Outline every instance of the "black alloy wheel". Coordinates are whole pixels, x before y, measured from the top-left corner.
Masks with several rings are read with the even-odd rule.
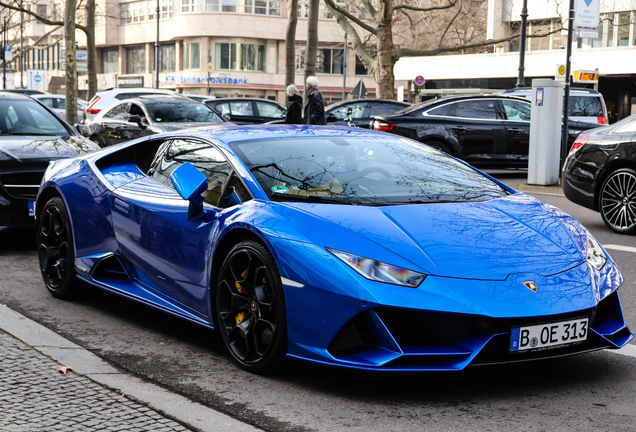
[[[256,241],[246,240],[240,242],[231,249],[222,265],[216,291],[216,316],[219,330],[229,352],[241,368],[256,373],[265,373],[273,371],[282,366],[287,349],[287,333],[284,295],[280,276],[273,258],[267,249]]]
[[[73,238],[69,214],[63,200],[58,197],[53,197],[46,203],[38,221],[36,238],[38,246],[38,253],[41,272],[45,284],[49,292],[56,298],[69,298],[76,294],[77,288],[75,278]]]
[[[600,212],[605,223],[609,228],[618,233],[631,234],[636,233],[636,171],[628,168],[624,168],[611,173],[608,178],[604,181],[599,193],[599,204]]]

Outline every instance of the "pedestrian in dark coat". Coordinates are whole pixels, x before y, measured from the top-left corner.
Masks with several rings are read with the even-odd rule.
[[[311,76],[306,79],[306,88],[309,93],[304,107],[304,123],[314,125],[325,125],[327,124],[325,115],[323,98],[321,93],[318,89],[318,81],[316,77]]]
[[[303,124],[302,111],[302,98],[299,93],[295,85],[291,83],[286,90],[288,98],[288,103],[285,121],[284,124]]]

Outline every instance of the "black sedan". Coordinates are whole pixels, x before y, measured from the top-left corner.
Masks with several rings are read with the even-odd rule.
[[[373,124],[374,129],[393,133],[417,140],[475,165],[486,166],[526,167],[528,162],[531,102],[524,98],[499,95],[479,96],[474,95],[443,98],[425,102],[387,116],[375,117]],[[590,123],[569,121],[570,145],[581,131],[596,127]]]
[[[101,147],[112,145],[145,136],[193,127],[225,123],[224,119],[203,104],[184,98],[161,95],[151,95],[120,101],[103,110],[95,117],[87,122],[85,134]]]
[[[286,108],[274,101],[255,98],[224,98],[222,99],[207,100],[203,102],[205,104],[218,114],[235,124],[247,125],[250,124],[260,124],[280,120],[284,120],[286,113]]]
[[[402,110],[411,106],[411,104],[392,100],[374,99],[358,99],[339,102],[330,105],[325,108],[326,119],[329,124],[338,125],[348,125],[348,112],[351,108],[351,116],[352,122],[356,127],[371,128],[372,124],[371,119],[375,116],[380,116],[386,114],[390,114]]]
[[[72,157],[97,150],[97,146],[80,135],[77,131],[40,103],[28,97],[15,93],[0,93],[0,226],[23,227],[34,227],[34,202],[44,173],[50,161]]]
[[[573,202],[601,213],[604,222],[612,230],[619,233],[632,234],[636,233],[636,115],[632,115],[612,125],[586,131],[577,138],[565,162],[562,174],[562,187],[567,198]]]

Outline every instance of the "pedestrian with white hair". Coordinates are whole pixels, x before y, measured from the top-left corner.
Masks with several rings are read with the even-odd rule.
[[[299,94],[297,87],[293,83],[287,87],[286,91],[288,98],[287,112],[286,113],[285,124],[303,124],[302,111],[302,98]]]
[[[307,100],[306,100],[304,108],[304,123],[314,125],[325,125],[327,124],[325,115],[323,98],[321,93],[318,89],[318,79],[314,76],[309,76],[306,80],[306,88],[308,92]]]

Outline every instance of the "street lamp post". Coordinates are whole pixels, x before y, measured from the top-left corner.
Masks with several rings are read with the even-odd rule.
[[[155,72],[156,76],[155,83],[155,88],[158,89],[159,87],[159,63],[160,33],[160,0],[156,0],[156,31],[155,54]]]
[[[528,15],[527,6],[527,0],[524,0],[520,16],[521,16],[521,25],[520,48],[520,58],[518,79],[516,87],[524,87],[525,85],[524,73],[525,69],[524,67],[525,57],[526,38],[527,28],[527,19]]]
[[[20,67],[20,89],[24,88],[23,82],[24,60],[24,55],[23,50],[24,52],[23,41],[23,14],[22,10],[23,4],[22,0],[20,0],[20,56],[20,61],[19,59]]]
[[[345,33],[344,36],[343,62],[343,83],[342,96],[342,100],[346,100],[346,86],[347,64],[347,33]]]
[[[562,139],[561,137],[561,151],[560,168],[561,168],[565,160],[567,153],[569,130],[569,109],[570,87],[571,63],[573,36],[574,16],[575,12],[574,7],[574,0],[569,0],[569,7],[568,30],[567,42],[566,75],[564,91],[563,108]]]
[[[6,16],[7,15],[3,16],[3,32],[2,47],[3,69],[3,89],[6,89],[6,53],[7,33]]]

